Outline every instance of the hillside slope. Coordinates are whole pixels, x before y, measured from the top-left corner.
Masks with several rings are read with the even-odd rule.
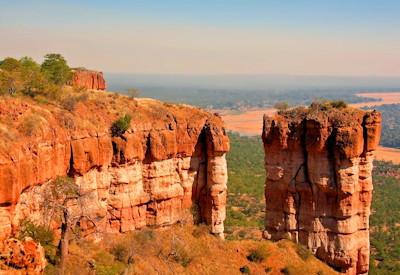
[[[241,240],[223,241],[209,234],[206,226],[176,225],[168,228],[153,230],[149,229],[122,235],[110,235],[103,242],[95,243],[88,241],[79,242],[72,245],[69,259],[67,265],[67,274],[112,274],[120,274],[124,272],[128,274],[254,274],[338,274],[301,247],[297,247],[291,241],[282,241],[275,243],[263,240]],[[53,274],[52,267],[48,266],[46,273]]]

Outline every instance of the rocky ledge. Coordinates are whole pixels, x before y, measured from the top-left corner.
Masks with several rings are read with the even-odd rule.
[[[67,205],[76,226],[84,236],[99,236],[103,233],[114,232],[124,232],[148,226],[164,226],[187,220],[208,223],[212,233],[222,235],[224,228],[227,175],[225,154],[229,149],[229,141],[219,117],[194,107],[183,105],[172,105],[149,99],[134,99],[104,92],[88,92],[88,96],[79,100],[70,112],[55,103],[48,104],[38,103],[28,99],[6,97],[0,98],[0,238],[4,239],[16,233],[21,221],[28,219],[36,223],[45,223],[57,231],[61,223],[46,212],[45,191],[47,186],[58,177],[70,177],[78,187],[79,196],[69,201]],[[111,124],[126,113],[132,117],[128,130],[120,136],[113,136],[110,130]]]
[[[377,112],[366,112],[349,108],[344,109],[316,110],[300,108],[279,113],[273,117],[265,117],[262,138],[264,143],[266,175],[265,195],[266,199],[265,237],[273,239],[288,238],[306,246],[318,257],[339,271],[349,274],[367,274],[369,267],[369,220],[373,186],[372,181],[372,170],[374,151],[379,143],[381,126],[381,115]]]

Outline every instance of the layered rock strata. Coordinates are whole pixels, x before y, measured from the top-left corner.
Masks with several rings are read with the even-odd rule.
[[[262,138],[264,143],[266,175],[265,195],[266,199],[265,237],[273,239],[289,238],[306,246],[318,257],[341,272],[349,274],[367,274],[369,267],[369,220],[372,195],[372,172],[374,152],[379,142],[381,126],[381,115],[377,112],[365,112],[353,109],[312,110],[300,108],[269,117],[264,117],[264,122]]]
[[[100,90],[105,90],[106,88],[106,82],[103,76],[103,73],[101,72],[91,70],[81,69],[73,69],[72,72],[72,78],[69,84],[72,86],[89,89]]]
[[[0,106],[0,116],[14,114],[14,124],[19,125],[23,122],[25,117],[33,111],[44,119],[40,129],[31,136],[23,138],[20,132],[9,130],[18,137],[7,140],[6,146],[0,146],[0,238],[6,238],[16,232],[21,221],[25,219],[49,225],[55,229],[61,225],[45,211],[45,189],[55,179],[60,176],[71,176],[79,189],[79,196],[68,201],[68,207],[75,226],[79,226],[82,235],[97,235],[110,232],[124,232],[150,226],[165,226],[188,219],[209,224],[212,233],[223,236],[227,182],[227,170],[225,154],[229,149],[229,141],[219,117],[193,107],[164,104],[153,100],[136,100],[110,95],[95,94],[93,98],[89,98],[87,102],[79,103],[76,110],[65,118],[65,111],[53,106],[47,106],[45,111],[42,106],[16,101]],[[109,130],[112,123],[120,115],[122,110],[131,114],[132,120],[129,128],[122,136],[113,137]],[[70,119],[74,122],[74,126],[64,126]]]
[[[13,274],[17,275],[22,274],[43,274],[45,268],[47,263],[45,257],[45,253],[43,247],[39,244],[29,238],[22,240],[15,239],[11,238],[0,242],[0,274]]]

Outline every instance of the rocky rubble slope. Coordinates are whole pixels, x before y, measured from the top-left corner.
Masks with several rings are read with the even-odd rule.
[[[379,112],[364,112],[350,108],[338,110],[334,109],[322,111],[300,108],[269,117],[264,117],[263,138],[265,153],[265,165],[267,176],[265,188],[266,205],[265,236],[272,239],[288,238],[305,245],[319,258],[340,271],[349,274],[367,274],[369,266],[369,220],[372,195],[372,163],[374,156],[374,151],[379,143],[381,124],[381,117]]]
[[[148,226],[164,226],[188,219],[205,222],[210,225],[212,233],[222,235],[224,222],[227,181],[225,154],[229,149],[229,142],[219,117],[190,106],[164,104],[158,101],[146,99],[138,100],[102,92],[89,92],[87,98],[82,98],[70,112],[55,103],[40,104],[28,99],[6,97],[0,98],[0,238],[4,239],[16,233],[20,222],[26,219],[36,222],[46,222],[56,229],[61,225],[45,211],[43,205],[46,186],[59,176],[71,176],[79,188],[79,196],[67,203],[76,226],[80,226],[81,234],[95,236],[107,232],[124,232]],[[112,136],[110,130],[111,123],[125,114],[130,114],[132,118],[129,129],[121,136]]]

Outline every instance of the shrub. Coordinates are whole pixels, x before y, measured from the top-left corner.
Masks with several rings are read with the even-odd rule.
[[[61,106],[65,109],[72,112],[73,111],[75,110],[76,106],[79,102],[86,101],[88,97],[89,96],[85,93],[80,94],[82,95],[75,96],[71,96],[73,95],[64,98],[61,102]]]
[[[69,129],[71,130],[75,128],[75,122],[74,117],[70,114],[66,112],[59,114],[58,121],[59,119],[60,123],[64,128]]]
[[[268,255],[265,248],[263,247],[258,247],[257,249],[253,249],[247,257],[248,260],[252,262],[257,262],[259,263],[263,261],[267,258]]]
[[[320,101],[315,101],[311,103],[309,108],[311,112],[320,111],[326,111],[332,108],[328,101],[324,100],[318,100]]]
[[[242,239],[246,237],[247,234],[245,230],[240,230],[238,233],[238,237]]]
[[[268,273],[272,271],[272,268],[271,267],[267,267],[263,270],[267,273]]]
[[[96,274],[106,275],[121,274],[122,274],[125,268],[124,264],[120,262],[115,262],[114,259],[113,255],[110,254],[104,251],[101,251],[96,254],[94,258],[95,262],[94,267],[95,265]]]
[[[282,268],[280,271],[282,274],[290,275],[291,273],[290,269],[287,267]]]
[[[134,232],[134,240],[140,244],[143,245],[150,241],[154,239],[154,233],[152,230],[146,229],[144,229],[138,232]]]
[[[336,101],[331,101],[330,104],[333,108],[340,109],[348,108],[347,107],[347,103],[345,101],[341,100],[334,100]]]
[[[332,101],[326,100],[319,100],[311,103],[310,108],[311,111],[327,111],[331,109],[342,109],[347,108],[347,104],[345,101],[341,100],[336,100]]]
[[[241,273],[246,274],[250,274],[250,270],[248,266],[246,265],[241,267],[239,268],[241,269],[239,269]]]
[[[278,110],[279,111],[284,111],[288,109],[289,108],[289,104],[286,102],[277,102],[274,106],[274,108]]]
[[[127,90],[127,95],[131,98],[135,98],[139,96],[140,94],[140,93],[139,89],[133,88],[131,88]]]
[[[41,225],[38,225],[34,223],[28,219],[21,221],[20,227],[19,236],[20,239],[24,239],[26,237],[30,237],[34,240],[41,243],[43,245],[48,245],[53,243],[54,237],[53,232],[49,230],[45,227]]]
[[[111,131],[113,136],[121,136],[129,129],[131,120],[131,116],[127,114],[126,114],[114,122],[113,123],[111,127]]]
[[[200,237],[209,235],[209,230],[208,226],[201,224],[203,225],[200,225],[196,226],[192,233],[192,237],[193,236],[196,238],[200,238]]]
[[[45,256],[47,260],[50,264],[54,265],[58,262],[59,258],[57,251],[57,247],[53,245],[54,237],[53,232],[44,226],[36,224],[28,219],[26,219],[21,221],[20,225],[20,229],[18,237],[20,239],[24,239],[25,237],[29,237],[38,242],[42,245],[45,251]]]
[[[183,244],[177,243],[173,243],[172,249],[170,253],[175,261],[180,264],[184,267],[187,267],[192,260],[192,258],[189,253],[187,249],[185,248]]]
[[[128,243],[121,243],[123,242],[113,245],[113,246],[111,249],[111,253],[115,258],[117,260],[124,263],[128,263],[129,260],[131,255],[129,245]]]
[[[296,252],[301,259],[305,261],[306,260],[310,258],[311,256],[311,252],[304,246],[299,244],[297,245],[296,246]]]
[[[33,114],[31,115],[25,116],[19,127],[20,132],[24,134],[26,136],[33,136],[39,129],[41,125],[41,118],[37,115]]]

